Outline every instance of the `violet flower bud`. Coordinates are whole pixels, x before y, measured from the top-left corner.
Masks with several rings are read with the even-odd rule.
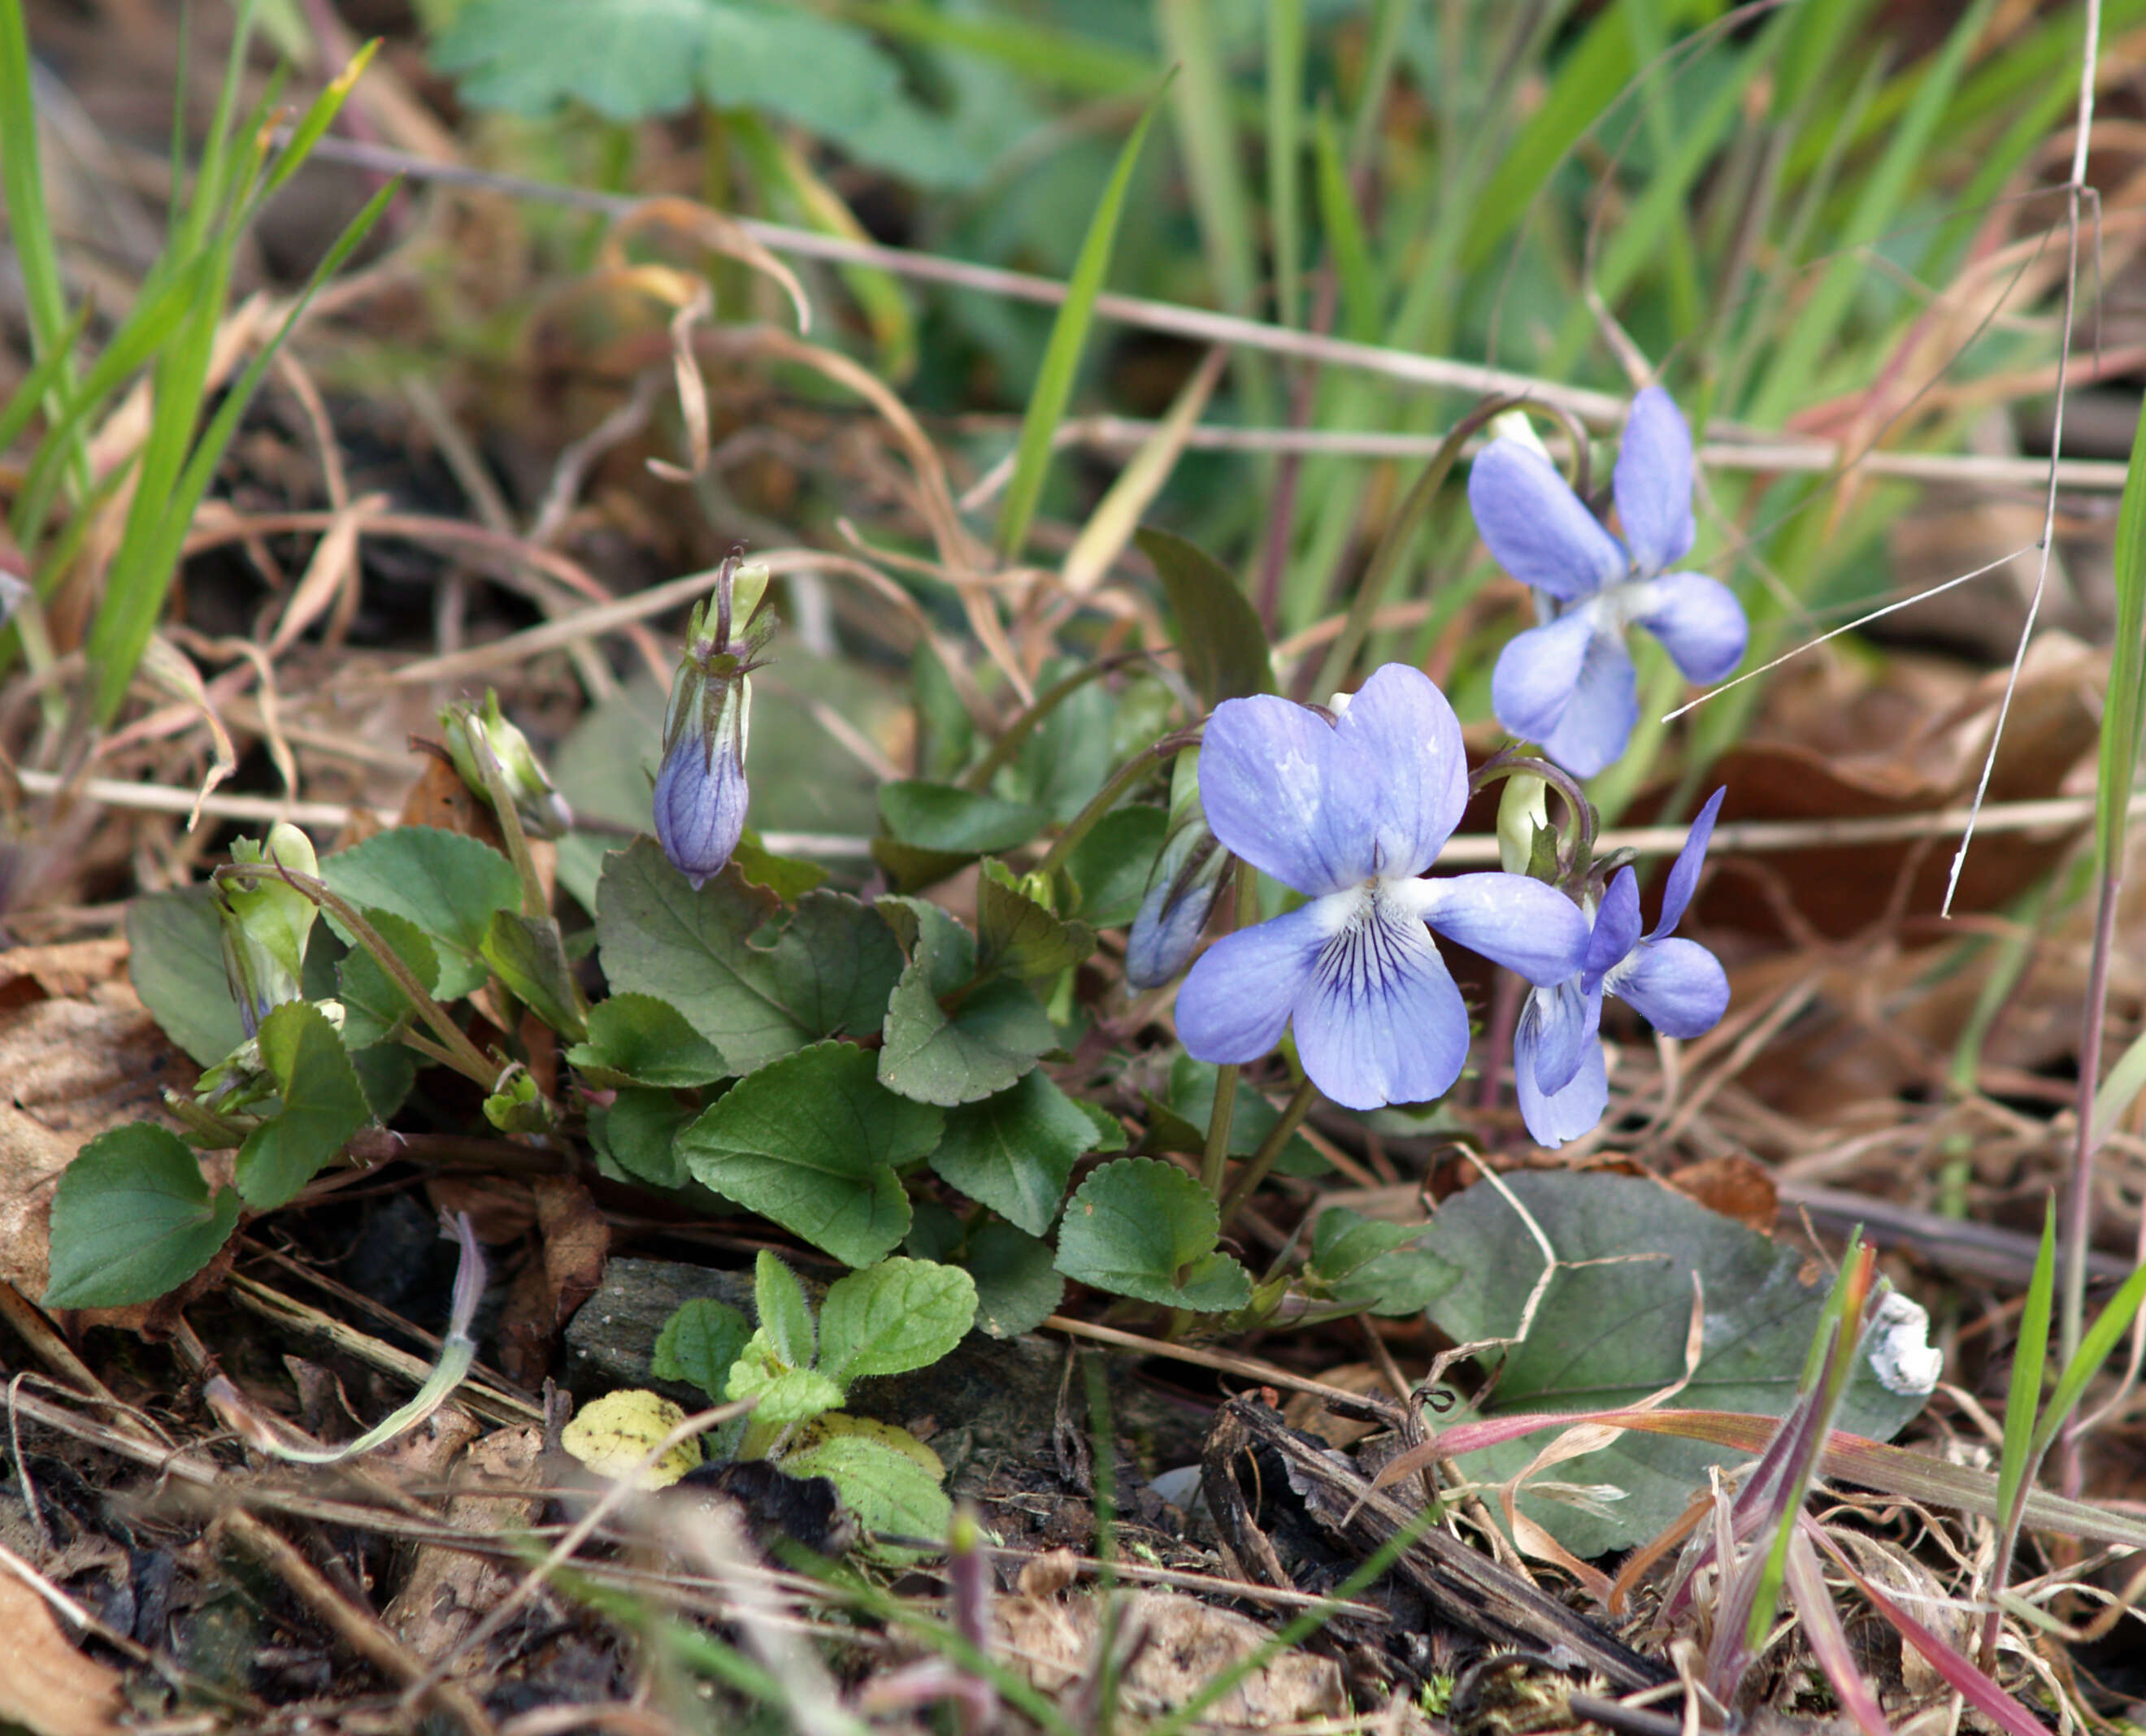
[[[503,773],[503,781],[527,834],[537,838],[553,838],[571,827],[571,811],[556,790],[525,735],[503,716],[496,691],[487,688],[481,709],[462,701],[449,705],[439,714],[451,759],[470,790],[488,801],[490,793],[478,754],[487,748]]]
[[[1180,751],[1174,771],[1170,819],[1165,841],[1150,873],[1143,900],[1128,934],[1125,972],[1128,985],[1149,990],[1169,980],[1181,970],[1204,930],[1224,885],[1231,858],[1210,831],[1200,803],[1198,788],[1198,748]]]
[[[746,768],[755,641],[730,637],[736,561],[734,556],[725,562],[712,603],[696,606],[688,627],[687,646],[673,685],[665,722],[663,757],[654,789],[654,821],[657,838],[668,860],[697,889],[725,866],[742,836],[748,801]]]

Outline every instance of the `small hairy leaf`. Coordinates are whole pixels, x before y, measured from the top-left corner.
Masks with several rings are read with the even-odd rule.
[[[756,1256],[755,1272],[755,1306],[766,1344],[785,1367],[797,1369],[814,1367],[818,1359],[814,1318],[801,1284],[791,1270],[772,1252],[763,1249]]]
[[[741,1310],[706,1298],[693,1298],[682,1304],[659,1332],[651,1360],[651,1371],[658,1379],[686,1381],[699,1387],[715,1403],[725,1400],[730,1369],[745,1349],[754,1329]]]
[[[769,1343],[765,1328],[753,1335],[728,1373],[725,1393],[730,1400],[757,1399],[751,1423],[756,1431],[775,1432],[811,1419],[841,1405],[842,1389],[816,1369],[785,1366]]]
[[[899,1427],[846,1414],[820,1416],[803,1430],[799,1445],[782,1455],[779,1467],[791,1477],[824,1476],[834,1483],[844,1501],[867,1531],[932,1544],[946,1537],[952,1506],[943,1489],[944,1465],[929,1447]]]
[[[826,1295],[819,1315],[822,1372],[845,1387],[851,1380],[904,1372],[935,1363],[958,1344],[974,1322],[977,1306],[976,1287],[970,1274],[958,1268],[920,1260],[893,1258],[836,1281]]]
[[[242,1206],[237,1192],[227,1186],[211,1193],[194,1154],[175,1134],[152,1123],[132,1123],[112,1130],[85,1144],[59,1180],[51,1210],[49,1282],[41,1302],[47,1308],[119,1307],[150,1301],[172,1290],[204,1267],[228,1239]]]

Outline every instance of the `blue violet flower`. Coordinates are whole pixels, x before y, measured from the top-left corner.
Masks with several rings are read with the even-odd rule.
[[[1694,941],[1670,937],[1694,892],[1725,790],[1719,790],[1702,808],[1667,879],[1659,920],[1651,934],[1641,935],[1637,875],[1629,866],[1613,877],[1596,910],[1580,972],[1560,983],[1534,988],[1523,1007],[1514,1035],[1515,1090],[1525,1123],[1535,1142],[1551,1150],[1595,1128],[1608,1105],[1607,1078],[1599,1027],[1604,995],[1611,993],[1633,1006],[1662,1035],[1677,1038],[1696,1037],[1714,1027],[1726,1010],[1730,993],[1724,971],[1713,953]]]
[[[1744,656],[1749,629],[1743,609],[1727,586],[1705,575],[1673,570],[1694,544],[1692,441],[1687,424],[1666,390],[1651,386],[1634,398],[1623,436],[1612,488],[1624,537],[1621,542],[1599,522],[1538,447],[1510,436],[1494,441],[1475,460],[1469,479],[1469,498],[1481,538],[1500,565],[1534,591],[1541,625],[1520,633],[1505,647],[1493,671],[1492,706],[1500,724],[1520,739],[1541,743],[1550,758],[1578,776],[1593,776],[1621,756],[1639,717],[1636,677],[1624,635],[1634,623],[1655,635],[1687,680],[1710,683],[1729,674]]]
[[[1300,908],[1218,940],[1191,968],[1175,1002],[1179,1035],[1195,1058],[1215,1063],[1246,1063],[1270,1050],[1293,1022],[1299,1058],[1310,1080],[1333,1102],[1358,1110],[1437,1099],[1458,1079],[1470,1045],[1468,1010],[1429,932],[1432,929],[1541,985],[1560,984],[1582,968],[1588,925],[1572,900],[1542,882],[1502,871],[1422,880],[1463,816],[1469,776],[1459,723],[1446,698],[1419,670],[1392,663],[1375,671],[1330,723],[1318,711],[1268,696],[1225,701],[1205,726],[1199,781],[1209,825],[1223,847],[1307,898]]]

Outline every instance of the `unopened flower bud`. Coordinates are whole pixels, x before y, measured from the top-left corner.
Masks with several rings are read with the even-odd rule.
[[[302,998],[303,959],[317,908],[306,894],[280,879],[263,878],[245,881],[217,880],[214,890],[221,919],[220,936],[228,984],[248,1039],[253,1037],[261,1021],[277,1005]],[[232,844],[232,861],[241,864],[276,863],[296,874],[317,876],[318,861],[307,836],[288,822],[277,822],[262,844],[242,839]]]
[[[1230,857],[1210,831],[1198,796],[1196,747],[1180,752],[1174,771],[1170,824],[1127,939],[1125,979],[1135,988],[1152,988],[1169,980],[1182,968],[1205,925],[1225,880]]]
[[[735,557],[726,564],[712,606],[697,605],[689,625],[687,646],[674,682],[666,716],[663,758],[653,792],[656,836],[667,858],[696,888],[723,867],[741,838],[749,798],[745,766],[749,728],[752,644],[730,638]]]
[[[503,716],[496,691],[487,688],[481,710],[462,701],[446,706],[439,715],[450,756],[466,784],[480,797],[490,799],[482,756],[487,751],[496,760],[523,828],[530,836],[550,839],[571,826],[571,811],[555,789],[525,735]]]

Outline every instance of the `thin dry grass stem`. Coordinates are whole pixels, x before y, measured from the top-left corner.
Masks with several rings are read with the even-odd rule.
[[[2059,356],[2060,363],[2070,357],[2076,310],[2081,202],[2093,194],[2085,180],[2096,94],[2095,72],[2100,43],[2101,0],[2085,0],[2084,27],[2074,152],[2066,187],[2067,255]],[[2054,466],[2061,459],[2068,378],[2061,364],[2055,381],[2049,480],[2036,576],[1971,807],[1980,809],[1994,771],[1999,745],[2039,615],[2054,551],[2058,486]],[[1949,915],[1975,824],[1971,817],[1951,863],[1942,912]],[[2082,1071],[2090,1078],[2097,1057],[2083,1057]],[[2089,1081],[2084,1088],[2089,1101],[2093,1087]]]
[[[1313,1379],[1256,1358],[1164,1341],[1101,1324],[1054,1314],[1046,1319],[1036,1329],[1062,1332],[1076,1338],[1238,1376],[1249,1381],[1310,1394],[1351,1414],[1362,1413],[1368,1403],[1362,1395]]]
[[[494,1736],[495,1726],[468,1689],[460,1684],[429,1679],[423,1663],[378,1618],[345,1597],[288,1539],[248,1512],[233,1511],[222,1515],[212,1527],[275,1574],[302,1603],[327,1626],[344,1647],[393,1680],[404,1684],[410,1704],[445,1713],[472,1736]]]
[[[1992,455],[1866,450],[1844,462],[1833,445],[1754,441],[1704,442],[1695,449],[1699,468],[1754,473],[1841,474],[1989,489],[2040,489],[2049,476],[2047,460]],[[1445,434],[1197,424],[1185,432],[1185,450],[1358,457],[1371,461],[1430,458],[1445,444]],[[1097,413],[1067,420],[1053,432],[1053,450],[1084,446],[1103,451],[1133,451],[1145,444],[1163,425],[1155,420]],[[2059,486],[2080,492],[2120,492],[2127,466],[2118,461],[2073,458],[2060,461]],[[996,462],[958,497],[963,511],[976,511],[990,503],[1011,477],[1011,458]],[[959,427],[982,433],[1011,427],[1004,417],[961,418]],[[1553,457],[1563,462],[1569,444],[1554,433],[1544,440]],[[2032,394],[2034,377],[2021,376],[2019,392],[2004,393],[2006,400]],[[1463,446],[1464,456],[1473,456],[1486,442],[1479,437]]]
[[[457,1659],[496,1637],[615,1513],[633,1498],[640,1476],[674,1449],[752,1409],[751,1401],[696,1412],[671,1429],[646,1451],[625,1476],[613,1480],[565,1532],[544,1558],[478,1623],[432,1661],[429,1668],[403,1690],[402,1705],[414,1709],[447,1678]]]

